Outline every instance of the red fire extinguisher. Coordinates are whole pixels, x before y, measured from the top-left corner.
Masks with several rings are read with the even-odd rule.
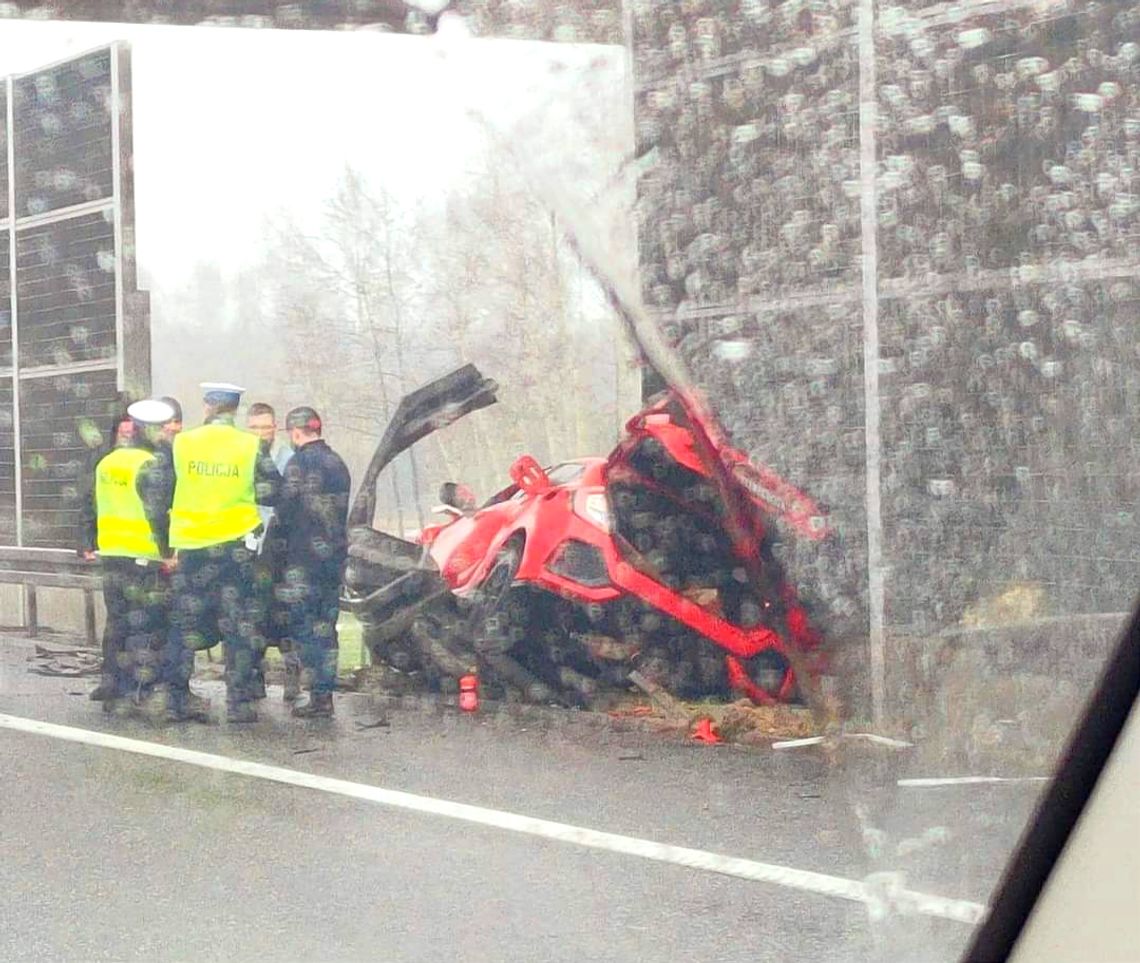
[[[473,712],[477,710],[479,705],[478,684],[478,678],[473,668],[469,673],[459,678],[459,706],[462,711]]]

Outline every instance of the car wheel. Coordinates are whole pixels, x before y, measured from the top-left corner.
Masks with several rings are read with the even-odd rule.
[[[525,606],[518,598],[512,598],[512,589],[522,558],[522,539],[515,537],[501,548],[483,581],[471,596],[467,623],[477,651],[506,652],[521,640],[526,627]]]
[[[418,653],[412,643],[405,638],[398,636],[394,638],[379,625],[362,620],[363,641],[369,652],[372,663],[386,665],[402,673],[411,673],[420,667]]]
[[[413,622],[408,633],[418,649],[426,681],[430,689],[450,693],[456,691],[459,678],[468,672],[476,660],[472,652],[462,650],[460,640],[465,633],[456,631],[456,623],[444,613],[425,612]]]

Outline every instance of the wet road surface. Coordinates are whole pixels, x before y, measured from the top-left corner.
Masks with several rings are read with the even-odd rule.
[[[556,960],[954,959],[969,937],[968,925],[921,916],[878,918],[862,904],[528,836],[180,763],[0,729],[0,763],[6,776],[0,847],[0,957],[21,959]],[[856,880],[901,870],[910,889],[984,903],[1040,787],[1004,786],[918,792],[894,786],[909,771],[906,753],[861,749],[831,768],[812,752],[701,746],[676,737],[614,727],[584,714],[486,712],[473,716],[418,699],[403,705],[358,694],[340,695],[335,722],[302,722],[288,718],[275,687],[253,727],[182,725],[162,728],[105,716],[85,698],[94,681],[48,678],[27,673],[28,639],[0,636],[0,713],[172,745]],[[221,687],[207,685],[220,713]]]

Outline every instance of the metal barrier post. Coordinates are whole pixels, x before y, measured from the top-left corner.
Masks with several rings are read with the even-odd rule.
[[[94,595],[93,591],[85,588],[84,593],[85,625],[86,639],[89,646],[96,647],[96,615]]]
[[[38,618],[37,595],[36,586],[31,583],[25,583],[25,597],[26,601],[25,612],[25,619],[27,631],[30,638],[36,638],[38,635]]]

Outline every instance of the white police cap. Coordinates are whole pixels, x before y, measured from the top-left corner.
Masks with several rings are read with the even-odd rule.
[[[150,425],[161,425],[165,424],[174,418],[176,414],[175,409],[167,403],[156,399],[146,399],[131,404],[127,410],[128,417],[141,424]]]
[[[208,404],[237,404],[240,400],[241,395],[245,392],[246,388],[229,383],[204,382],[199,384],[203,392],[204,401]]]

